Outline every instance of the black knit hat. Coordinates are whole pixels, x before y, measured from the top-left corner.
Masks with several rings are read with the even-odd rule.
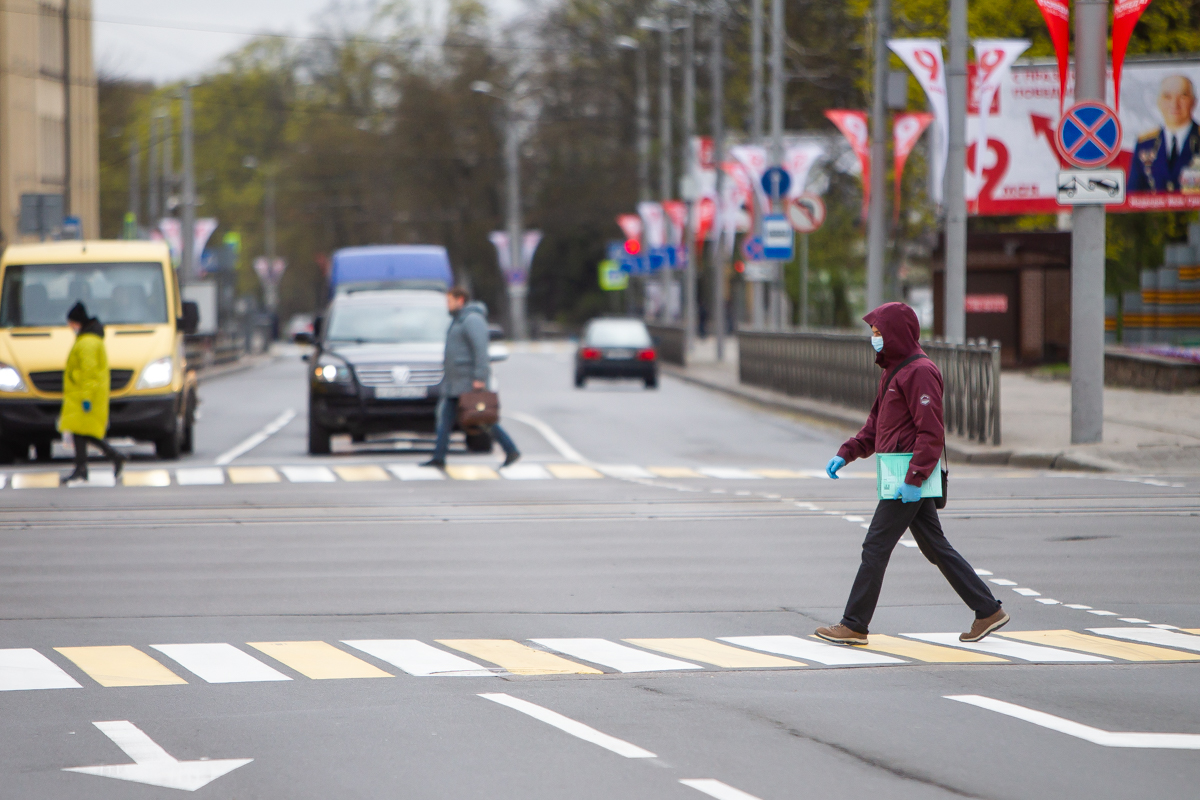
[[[82,302],[78,302],[67,312],[67,320],[71,322],[82,324],[86,323],[90,318],[85,306]]]

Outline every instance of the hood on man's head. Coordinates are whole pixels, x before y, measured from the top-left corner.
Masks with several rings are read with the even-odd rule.
[[[876,362],[882,366],[887,366],[920,351],[919,343],[920,327],[918,319],[912,308],[901,302],[891,302],[882,305],[865,315],[862,319],[879,330],[883,338],[883,349],[876,358]]]

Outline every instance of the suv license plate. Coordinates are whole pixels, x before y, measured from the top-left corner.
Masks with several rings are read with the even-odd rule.
[[[375,389],[375,397],[378,399],[405,399],[422,398],[426,397],[427,392],[426,387],[379,387]]]
[[[605,358],[616,360],[623,360],[632,359],[634,356],[634,351],[626,349],[616,349],[612,350],[608,350],[605,354]]]

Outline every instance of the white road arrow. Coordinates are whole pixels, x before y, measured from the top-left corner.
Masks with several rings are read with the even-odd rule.
[[[943,696],[944,697],[1006,715],[1102,746],[1128,748],[1200,750],[1200,734],[1141,732],[1111,732],[1089,726],[1025,707],[978,695]]]
[[[127,754],[136,763],[130,764],[76,767],[63,770],[194,792],[216,779],[252,761],[254,759],[236,759],[180,761],[170,755],[141,730],[128,721],[102,721],[92,723]]]

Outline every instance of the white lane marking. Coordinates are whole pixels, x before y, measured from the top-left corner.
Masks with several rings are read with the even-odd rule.
[[[990,571],[982,569],[974,569],[975,573],[980,576],[991,576],[995,574]]]
[[[392,665],[411,675],[422,677],[435,676],[474,677],[493,677],[495,673],[467,659],[445,652],[418,640],[343,640],[344,643]]]
[[[1016,586],[1017,582],[1006,579],[998,578],[991,578],[987,580],[995,585],[1004,586]]]
[[[639,466],[629,465],[592,465],[608,477],[629,479],[633,478],[646,479],[652,479],[656,477],[653,473]]]
[[[721,641],[748,648],[820,663],[832,666],[858,665],[905,664],[903,660],[872,652],[856,650],[851,646],[828,644],[787,635],[768,636],[720,637]]]
[[[842,516],[845,521],[856,523],[865,523],[865,518],[860,516],[852,515]]]
[[[918,543],[913,539],[903,538],[898,542],[902,545],[908,548],[915,548],[919,547]]]
[[[499,474],[504,478],[508,480],[549,480],[554,478],[542,465],[529,463],[531,464],[515,464],[508,467],[503,467],[498,470]]]
[[[1089,610],[1093,607],[1087,605],[1077,604],[1065,604],[1064,607],[1076,610]]]
[[[215,459],[214,464],[218,466],[223,466],[228,464],[261,444],[284,427],[297,415],[293,409],[287,409],[262,429],[231,449],[220,455]]]
[[[1042,597],[1037,599],[1036,602],[1046,605],[1057,605],[1062,604],[1055,599],[1047,598]]]
[[[250,762],[254,759],[231,759],[180,761],[171,756],[145,733],[128,721],[103,721],[92,723],[133,760],[134,764],[92,766],[69,768],[62,770],[187,791],[196,791],[216,779]]]
[[[1156,628],[1166,630],[1179,630],[1178,626],[1171,625],[1167,624],[1162,624],[1150,623],[1150,628]]]
[[[337,478],[330,468],[322,466],[284,466],[279,468],[290,483],[321,483],[336,482]]]
[[[697,470],[706,476],[725,480],[761,480],[762,476],[756,474],[743,469],[726,467],[702,467]]]
[[[982,641],[973,643],[961,642],[956,633],[940,633],[918,634],[902,633],[901,636],[941,645],[957,647],[1037,663],[1059,663],[1110,662],[1106,658],[1005,639],[988,638]]]
[[[445,480],[446,476],[443,472],[434,467],[428,467],[412,464],[392,464],[386,468],[397,478],[404,481]]]
[[[220,485],[225,483],[225,475],[223,470],[217,467],[193,468],[176,469],[175,474],[176,481],[179,486],[194,485]]]
[[[1034,590],[1030,588],[1014,588],[1011,590],[1020,595],[1028,597],[1038,597],[1041,593]]]
[[[1181,648],[1200,652],[1200,636],[1157,628],[1146,629],[1110,628],[1093,628],[1088,630],[1097,634],[1168,647]]]
[[[154,649],[163,653],[208,683],[260,682],[265,681],[287,681],[292,679],[227,643],[190,643],[185,644],[150,645]]]
[[[0,474],[0,488],[4,488],[7,484],[7,478],[8,478],[7,474]]]
[[[627,758],[658,758],[655,754],[630,743],[603,733],[587,725],[530,702],[516,698],[504,693],[480,693],[480,697],[513,709],[585,741],[590,742]]]
[[[1103,610],[1091,609],[1087,613],[1099,616],[1118,616],[1118,614],[1114,612]]]
[[[646,652],[598,638],[579,638],[557,639],[544,638],[530,640],[551,649],[587,661],[609,667],[623,673],[677,670],[703,669],[698,665]]]
[[[1012,717],[1102,746],[1127,748],[1200,750],[1200,734],[1177,733],[1129,732],[1112,732],[1086,725],[1014,704],[978,695],[951,695],[944,698],[972,705]]]
[[[759,798],[737,789],[715,779],[680,779],[680,783],[690,787],[719,800],[759,800]]]
[[[0,653],[0,691],[53,689],[60,688],[81,688],[80,684],[42,654],[33,649],[2,649]]]
[[[1139,618],[1132,618],[1124,617],[1119,619],[1120,621],[1133,624],[1148,624],[1149,621]]]
[[[587,463],[587,460],[553,429],[549,425],[533,416],[522,413],[511,413],[506,415],[534,428],[564,459],[578,463]]]

